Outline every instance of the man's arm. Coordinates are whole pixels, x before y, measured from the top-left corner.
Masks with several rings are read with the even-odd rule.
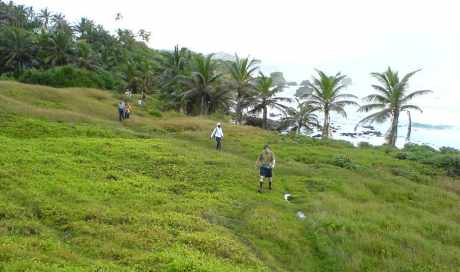
[[[272,154],[273,157],[272,168],[275,168],[276,160],[275,161],[275,156],[276,155]]]
[[[213,138],[216,132],[216,127],[212,132],[210,136],[211,140]]]
[[[256,168],[260,167],[261,156],[260,154],[257,158],[256,163]]]

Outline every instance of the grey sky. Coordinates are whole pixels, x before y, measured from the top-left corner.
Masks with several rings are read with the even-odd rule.
[[[460,98],[456,80],[458,63],[460,59],[460,16],[456,16],[460,8],[456,1],[390,0],[382,1],[348,0],[299,1],[294,0],[272,1],[214,0],[106,1],[21,0],[14,2],[31,5],[37,8],[48,7],[52,10],[64,13],[70,21],[76,21],[81,17],[87,17],[111,30],[121,27],[135,30],[142,28],[152,32],[151,46],[155,48],[168,49],[177,44],[205,53],[217,52],[236,53],[244,56],[249,55],[261,59],[266,70],[278,70],[283,72],[288,80],[300,80],[310,78],[316,67],[331,73],[340,71],[352,77],[353,85],[349,90],[363,96],[371,91],[369,85],[373,82],[368,73],[382,71],[389,65],[403,74],[422,67],[424,69],[412,79],[413,89],[432,89],[436,93],[415,101],[426,109],[425,113],[414,117],[417,121],[460,125]],[[124,19],[120,22],[114,22],[116,12],[122,12]]]

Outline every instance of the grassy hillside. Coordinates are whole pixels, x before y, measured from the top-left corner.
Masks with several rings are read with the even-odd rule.
[[[226,135],[223,153],[217,153],[207,135],[216,121],[168,114],[161,118],[152,117],[146,110],[136,108],[133,118],[122,124],[116,121],[116,98],[109,92],[87,89],[57,89],[0,81],[0,148],[0,271],[460,271],[460,181],[442,176],[442,171],[414,162],[396,160],[392,152],[381,148],[358,149],[344,143],[280,136],[254,128],[224,124]],[[257,172],[253,163],[263,144],[269,142],[277,157],[274,191],[257,194]],[[282,199],[284,191],[294,195],[291,203]],[[295,216],[300,210],[307,216],[303,221]]]

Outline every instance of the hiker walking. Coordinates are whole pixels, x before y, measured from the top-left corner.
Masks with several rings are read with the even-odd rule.
[[[222,143],[221,143],[224,136],[223,131],[221,125],[221,123],[217,123],[216,129],[215,127],[213,131],[211,134],[210,139],[215,138],[216,142],[216,150],[222,150]]]
[[[119,120],[120,122],[124,120],[125,116],[126,104],[124,100],[122,99],[121,99],[118,105]]]
[[[259,156],[256,162],[256,167],[260,168],[260,174],[259,187],[258,192],[262,194],[263,188],[264,179],[267,178],[269,179],[269,190],[272,190],[272,170],[275,166],[275,158],[274,154],[270,148],[268,144],[266,144],[263,151],[262,152]]]

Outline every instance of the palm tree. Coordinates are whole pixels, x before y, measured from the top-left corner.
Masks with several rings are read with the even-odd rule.
[[[236,93],[236,107],[237,123],[241,124],[243,117],[243,113],[244,109],[248,107],[247,99],[250,92],[254,89],[251,83],[253,79],[253,74],[259,67],[257,66],[258,62],[254,59],[244,58],[240,59],[236,54],[235,59],[229,66],[229,71],[235,85]]]
[[[213,55],[212,53],[206,57],[199,55],[194,58],[193,70],[190,77],[188,77],[185,83],[188,88],[188,90],[183,93],[184,98],[189,99],[198,98],[200,102],[200,115],[207,115],[209,110],[210,98],[214,90],[214,85],[222,75],[215,72],[216,66],[214,60],[212,59]]]
[[[360,121],[357,126],[364,123],[371,123],[376,122],[381,123],[391,119],[391,126],[387,134],[388,145],[395,146],[398,133],[398,124],[401,112],[407,112],[409,116],[408,139],[410,136],[411,125],[410,112],[412,110],[422,112],[421,108],[415,105],[409,103],[413,98],[422,95],[433,92],[429,90],[420,90],[409,93],[408,89],[409,87],[408,83],[410,78],[420,70],[413,71],[407,74],[401,79],[396,71],[394,71],[389,67],[384,73],[372,73],[371,76],[377,80],[380,84],[371,86],[378,92],[376,94],[372,94],[364,98],[369,104],[361,106],[359,110],[361,112],[366,112],[374,110],[378,110],[378,112],[371,114]]]
[[[349,85],[349,80],[347,76],[340,73],[330,76],[319,70],[316,70],[318,74],[318,78],[313,77],[313,82],[305,82],[311,90],[311,94],[307,94],[304,98],[309,98],[309,104],[320,111],[324,112],[324,121],[322,129],[322,138],[327,139],[330,134],[330,120],[332,112],[336,112],[346,118],[347,116],[345,109],[345,106],[350,105],[358,105],[355,101],[351,100],[358,98],[354,95],[341,92]]]
[[[252,112],[263,112],[263,128],[266,129],[267,125],[268,108],[274,108],[284,112],[288,107],[280,103],[283,102],[291,102],[291,99],[286,97],[281,97],[275,96],[279,93],[283,91],[283,85],[274,85],[273,78],[265,76],[262,72],[256,80],[255,89],[257,93],[252,103],[254,108],[253,108]]]
[[[53,66],[65,65],[65,64],[69,63],[74,54],[74,45],[73,38],[71,33],[67,31],[60,30],[48,35],[46,43],[47,43],[45,48],[46,60],[47,63]]]
[[[186,111],[186,105],[183,100],[183,92],[184,88],[183,79],[189,76],[189,66],[191,58],[191,54],[189,50],[185,48],[180,48],[177,44],[172,52],[165,52],[163,58],[159,59],[163,71],[161,73],[159,77],[159,82],[161,94],[165,101],[166,101],[174,108],[178,111]]]
[[[0,32],[0,60],[3,65],[4,66],[13,70],[16,74],[20,74],[26,66],[31,66],[33,61],[35,46],[33,37],[31,33],[23,29],[14,27],[9,27]]]
[[[39,14],[38,17],[40,21],[41,26],[43,30],[48,31],[49,29],[49,24],[51,20],[52,16],[51,12],[46,8],[44,9],[42,9]]]
[[[77,24],[73,26],[73,30],[78,34],[80,39],[87,39],[90,34],[94,31],[96,26],[95,25],[94,21],[91,20],[84,17],[80,19],[80,20]]]
[[[76,56],[75,63],[80,67],[84,68],[88,70],[96,70],[100,65],[101,64],[99,60],[100,60],[98,55],[87,41],[83,39],[77,41],[76,46]]]
[[[310,131],[314,128],[320,128],[318,116],[314,113],[318,110],[307,102],[301,102],[296,97],[297,105],[298,103],[297,109],[293,108],[289,108],[285,117],[282,118],[281,121],[280,129],[286,129],[290,128],[291,131],[297,133],[295,134],[300,134],[303,128],[305,128]]]
[[[214,88],[210,94],[209,101],[209,111],[210,113],[214,113],[220,110],[224,112],[224,113],[228,113],[231,108],[233,105],[233,94],[232,90],[223,84],[221,84],[223,83],[219,84]]]

